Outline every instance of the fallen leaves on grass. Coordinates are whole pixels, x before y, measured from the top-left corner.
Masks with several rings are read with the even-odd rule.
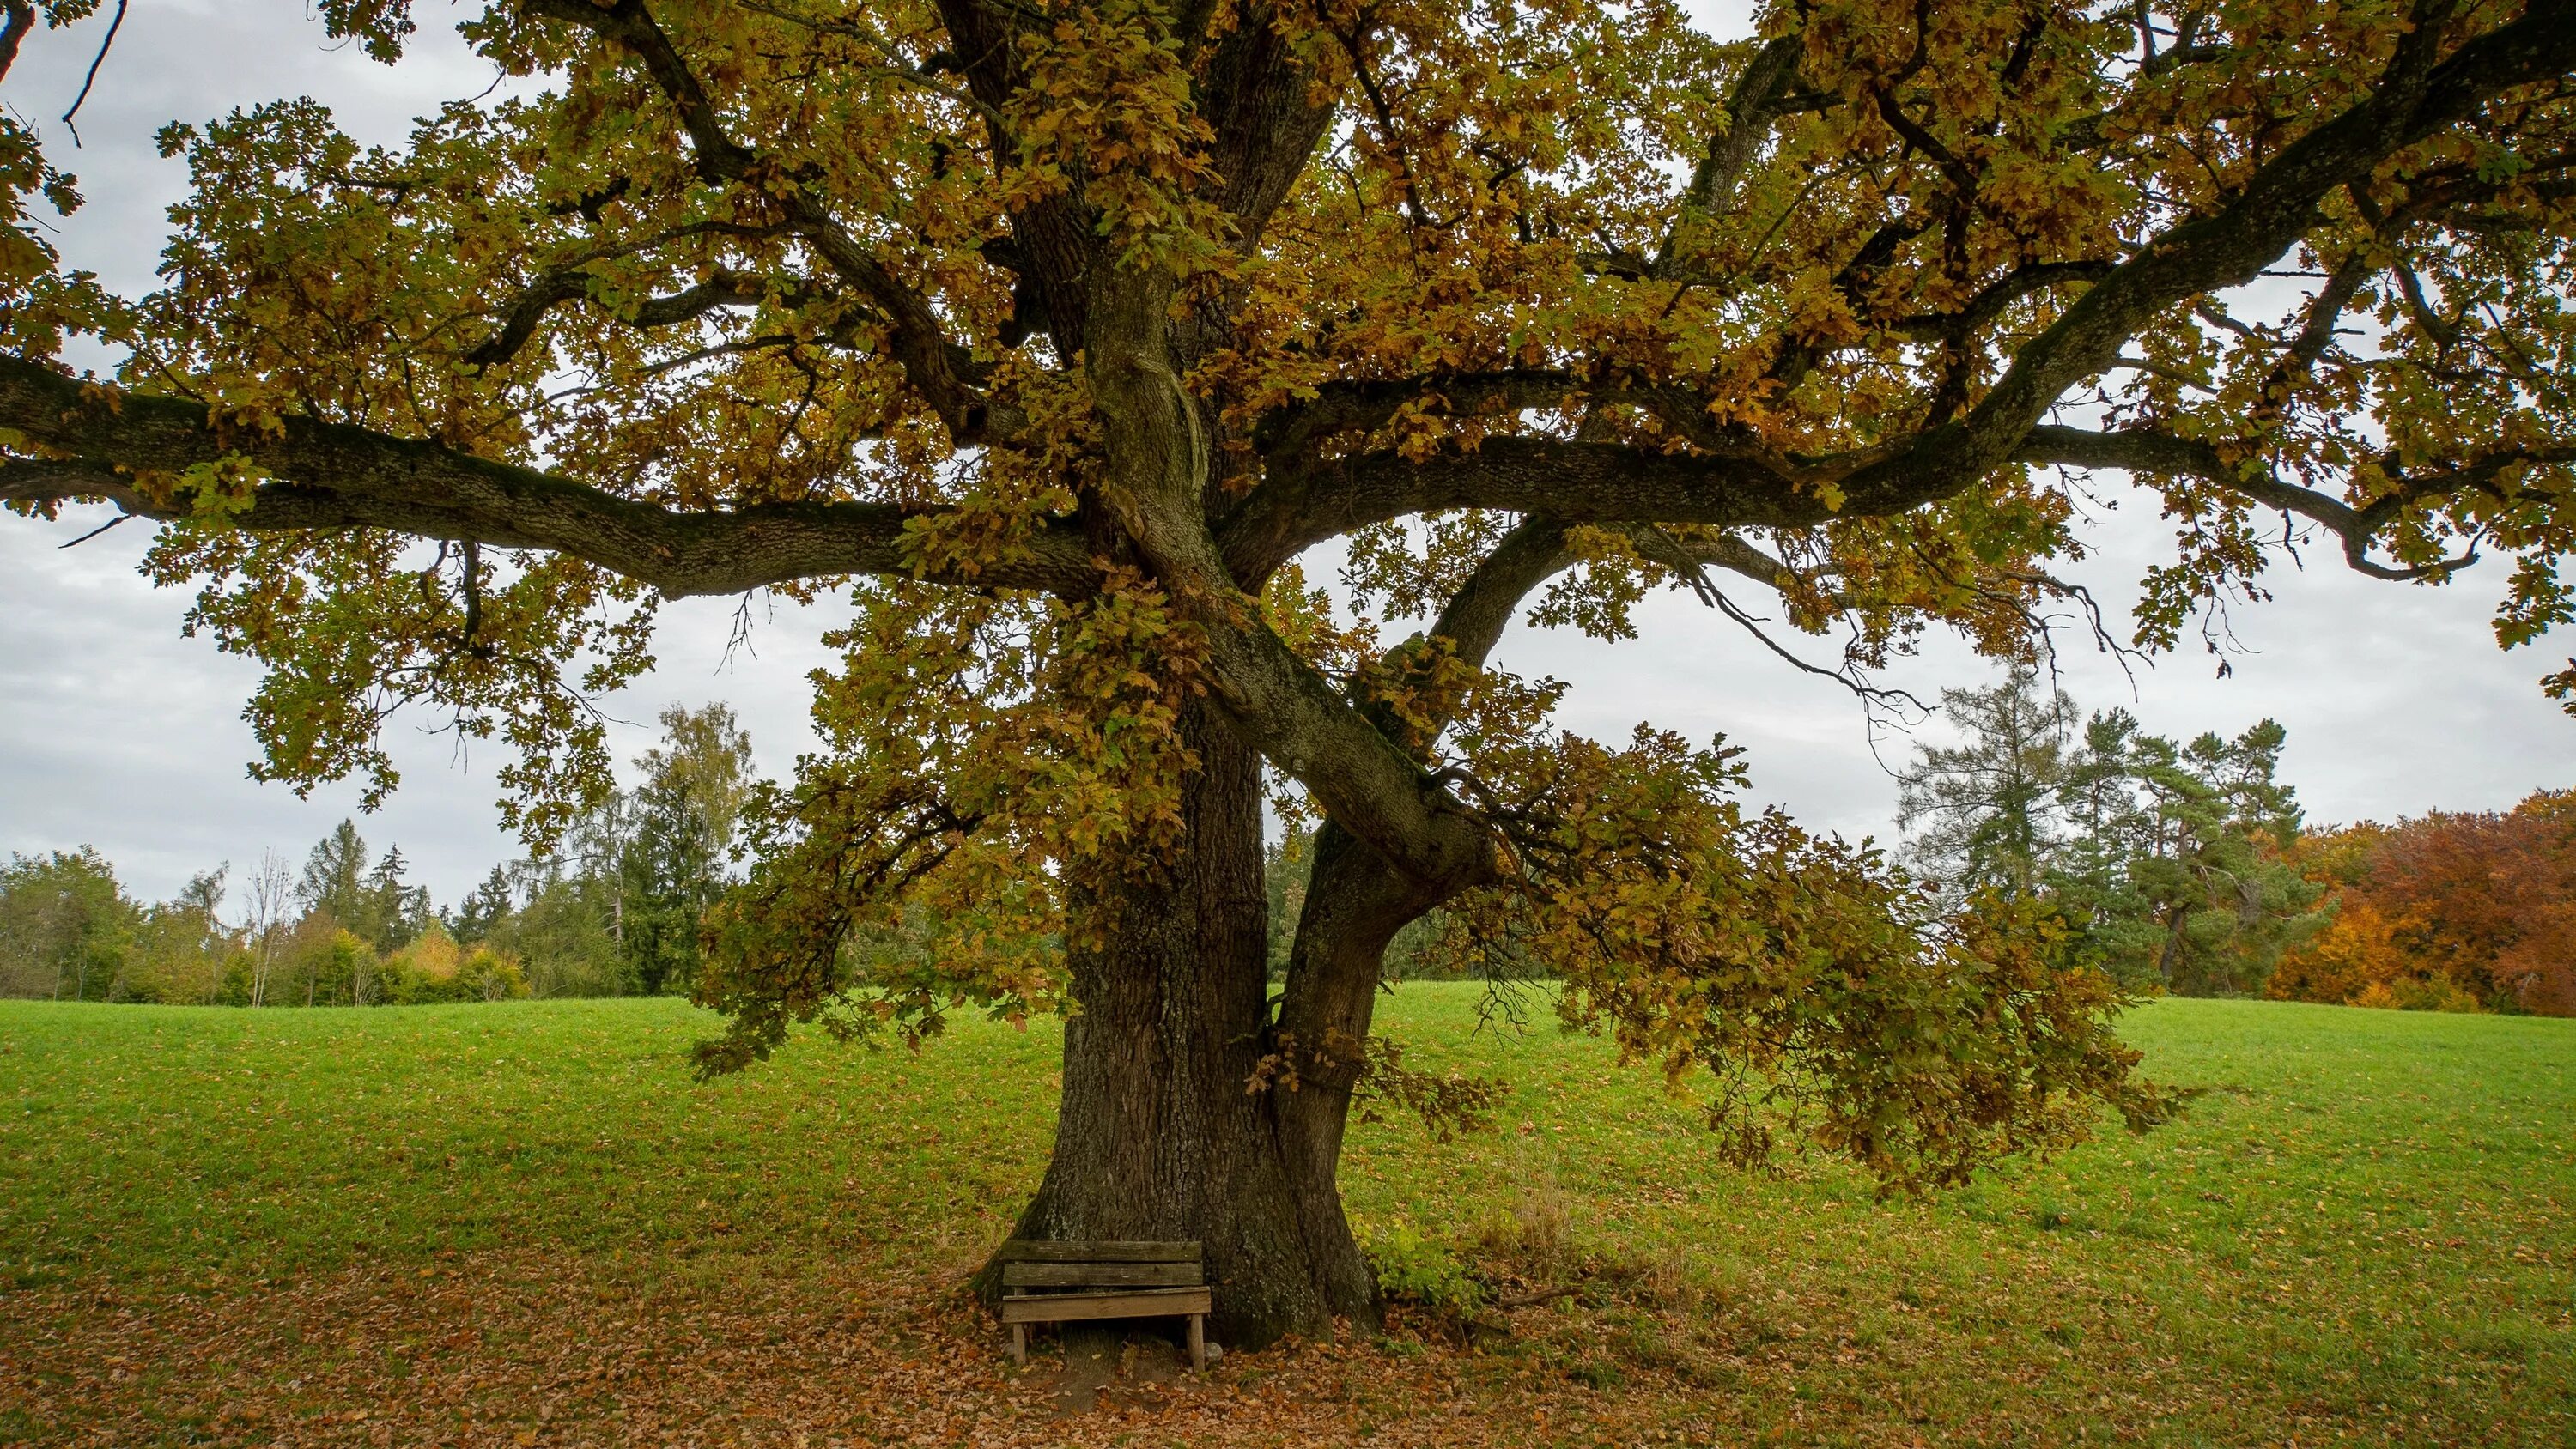
[[[1003,1361],[995,1330],[949,1275],[889,1276],[787,1263],[690,1259],[684,1279],[664,1276],[673,1262],[490,1254],[431,1269],[366,1268],[297,1282],[152,1296],[59,1284],[10,1294],[8,1346],[0,1351],[0,1422],[39,1442],[86,1445],[189,1441],[219,1445],[531,1445],[1162,1444],[1378,1443],[1464,1445],[1654,1438],[1663,1428],[1637,1421],[1670,1405],[1613,1401],[1557,1374],[1497,1385],[1471,1357],[1418,1344],[1312,1343],[1232,1356],[1203,1378],[1160,1369],[1161,1344],[1137,1346],[1088,1411],[1066,1415],[1061,1360],[1044,1354],[1023,1374]]]

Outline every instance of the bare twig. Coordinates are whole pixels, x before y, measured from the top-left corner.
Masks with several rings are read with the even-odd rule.
[[[76,147],[81,146],[81,140],[73,119],[90,93],[98,73],[118,33],[128,8],[128,0],[118,0],[117,6],[101,45],[89,67],[82,86],[74,101],[61,118],[71,133]]]
[[[129,520],[134,515],[120,512],[119,514],[98,527],[76,538],[58,546],[59,549],[69,549],[94,539]]]

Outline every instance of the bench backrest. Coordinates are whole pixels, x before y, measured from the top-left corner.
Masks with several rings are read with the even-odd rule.
[[[1198,1242],[1110,1241],[1041,1241],[1013,1239],[1001,1251],[1003,1284],[1007,1289],[1048,1291],[1117,1290],[1151,1287],[1194,1287],[1205,1285],[1202,1245]]]

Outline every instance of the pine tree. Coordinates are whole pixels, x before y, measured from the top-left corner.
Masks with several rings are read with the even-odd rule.
[[[368,918],[371,903],[367,877],[367,847],[351,819],[344,819],[310,851],[295,896],[308,912],[327,915],[342,926],[354,929]]]
[[[398,845],[390,847],[367,878],[365,920],[356,932],[382,952],[391,953],[418,939],[433,918],[428,888],[407,882],[408,863]]]
[[[505,867],[495,865],[484,882],[466,895],[447,920],[449,932],[461,945],[473,945],[487,940],[513,911],[513,897]]]
[[[2064,740],[2075,710],[2063,691],[2041,689],[2036,666],[2016,662],[1995,687],[1944,689],[1941,708],[1968,738],[1958,747],[1918,746],[1915,763],[1900,776],[1899,826],[1910,835],[1911,856],[1954,900],[1982,887],[2019,899],[2037,894],[2061,835],[2059,791],[2065,773]]]
[[[2133,772],[2151,803],[2155,822],[2151,849],[2131,859],[2130,893],[2154,927],[2152,974],[2171,990],[2194,995],[2260,993],[2284,952],[2324,923],[2317,909],[2324,888],[2304,879],[2285,857],[2298,835],[2300,816],[2293,789],[2274,780],[2286,731],[2268,718],[2230,740],[2207,732],[2180,748],[2157,736],[2139,736],[2132,752]],[[2131,974],[2144,974],[2148,964],[2135,955],[2123,955],[2117,964]],[[2143,933],[2133,933],[2132,950],[2147,944]]]
[[[727,857],[753,777],[750,740],[726,705],[712,704],[695,711],[676,706],[663,711],[664,742],[635,761],[645,777],[627,800],[628,835],[617,857],[620,944],[638,990],[649,995],[692,986],[698,968],[701,918],[728,882]]]
[[[2043,902],[2073,929],[2073,953],[2125,981],[2194,995],[2259,992],[2284,951],[2318,927],[2319,888],[2308,884],[2284,857],[2299,831],[2295,791],[2275,779],[2286,731],[2268,719],[2230,740],[2207,732],[2184,746],[2142,731],[2134,718],[2119,710],[2092,715],[2072,749],[2065,738],[2076,708],[2064,692],[2040,690],[2035,669],[2020,665],[1994,687],[1944,690],[1942,707],[1967,738],[1958,746],[1918,745],[1916,763],[1901,777],[1900,822],[1910,833],[1908,852],[1955,900],[1978,890]]]

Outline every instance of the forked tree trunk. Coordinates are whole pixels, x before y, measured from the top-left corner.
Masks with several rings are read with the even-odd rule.
[[[1157,875],[1074,901],[1071,910],[1099,943],[1071,950],[1074,1011],[1066,1023],[1060,1117],[1050,1166],[1015,1235],[1035,1239],[1194,1239],[1203,1243],[1215,1298],[1214,1335],[1230,1347],[1258,1347],[1286,1334],[1326,1332],[1335,1317],[1374,1312],[1374,1285],[1344,1222],[1330,1156],[1284,1150],[1281,1090],[1248,1091],[1270,1046],[1258,758],[1202,705],[1191,707],[1183,731],[1202,763],[1186,789],[1183,843]],[[994,1292],[990,1268],[979,1287]]]

